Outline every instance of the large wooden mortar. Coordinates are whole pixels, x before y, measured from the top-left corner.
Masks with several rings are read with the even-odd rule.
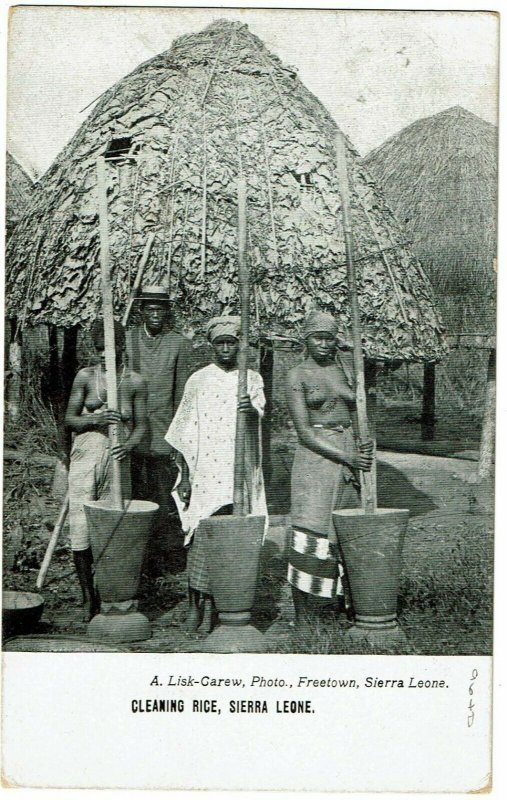
[[[251,623],[251,611],[254,601],[259,572],[260,558],[266,518],[258,516],[216,516],[200,521],[200,534],[204,536],[211,591],[219,616],[220,624],[206,640],[205,648],[207,652],[262,652],[265,648],[263,635]]]
[[[105,501],[89,501],[84,504],[95,567],[95,577],[101,600],[101,612],[89,622],[88,633],[91,637],[112,642],[123,642],[144,640],[151,637],[151,627],[146,617],[138,611],[137,594],[144,552],[149,536],[153,518],[158,509],[157,505],[151,502],[136,500],[126,501],[123,510],[107,507]]]
[[[397,615],[397,605],[401,571],[403,543],[408,521],[409,511],[405,509],[378,509],[373,513],[366,513],[361,509],[346,509],[332,513],[338,541],[343,557],[351,593],[355,616],[355,625],[359,630],[384,633],[398,628]]]

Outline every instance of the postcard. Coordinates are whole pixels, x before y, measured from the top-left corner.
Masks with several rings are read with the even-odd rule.
[[[490,792],[492,787],[493,603],[497,268],[499,17],[494,11],[90,6],[12,6],[8,26],[4,373],[2,773],[4,788],[413,793]]]

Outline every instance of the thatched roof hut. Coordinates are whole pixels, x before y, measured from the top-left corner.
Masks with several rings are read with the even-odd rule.
[[[7,152],[6,157],[6,223],[8,235],[12,231],[13,227],[24,214],[26,210],[33,192],[33,186],[34,182],[28,173],[15,158],[11,153]]]
[[[95,160],[100,153],[117,158],[108,166],[112,278],[117,314],[121,314],[135,278],[136,264],[151,231],[156,235],[144,278],[145,282],[166,282],[185,323],[196,330],[211,313],[238,309],[236,177],[243,172],[248,186],[249,255],[253,286],[252,313],[264,335],[295,335],[308,308],[318,305],[339,314],[347,328],[349,317],[344,246],[333,141],[338,128],[324,107],[301,83],[294,69],[285,66],[240,22],[219,21],[197,34],[180,37],[168,51],[143,64],[107,91],[43,178],[37,196],[12,238],[9,257],[8,310],[13,315],[26,305],[26,323],[47,322],[65,326],[86,323],[96,314],[100,300],[99,244]],[[420,265],[406,245],[405,236],[347,140],[348,167],[352,186],[352,210],[366,353],[372,358],[392,360],[432,360],[440,358],[443,348],[432,289]]]
[[[421,262],[439,296],[454,298],[453,306],[460,311],[455,324],[466,324],[462,314],[467,307],[472,311],[469,326],[494,330],[494,261],[496,257],[497,217],[497,128],[457,105],[442,112],[411,124],[368,155],[363,162],[384,193],[387,201],[398,219],[406,228],[414,252]]]

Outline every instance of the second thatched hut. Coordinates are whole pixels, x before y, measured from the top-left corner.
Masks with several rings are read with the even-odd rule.
[[[441,301],[446,323],[452,332],[494,332],[494,296],[496,263],[498,162],[497,131],[495,127],[462,107],[456,106],[413,123],[370,153],[363,162],[384,193],[387,201],[400,223],[408,233],[413,251],[420,260]]]
[[[459,414],[463,409],[481,415],[486,395],[485,418],[495,415],[491,399],[494,380],[494,358],[497,221],[498,144],[496,127],[461,107],[456,106],[413,123],[370,153],[362,162],[385,193],[387,201],[406,232],[414,252],[421,261],[437,294],[453,351],[443,365],[440,397],[442,405],[452,405]]]

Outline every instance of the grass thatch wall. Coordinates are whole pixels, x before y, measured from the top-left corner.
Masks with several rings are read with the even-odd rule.
[[[99,251],[95,159],[121,138],[138,155],[134,165],[127,160],[108,166],[112,269],[116,310],[120,315],[135,277],[136,265],[150,231],[157,233],[145,275],[145,282],[166,282],[185,325],[197,329],[205,318],[218,311],[236,311],[238,304],[237,279],[236,179],[243,171],[248,185],[249,256],[253,282],[252,316],[265,334],[296,335],[306,310],[317,305],[339,314],[345,329],[349,324],[344,245],[333,142],[338,128],[320,102],[301,84],[293,68],[286,68],[244,24],[221,21],[194,35],[180,37],[169,51],[149,60],[106,92],[39,184],[38,194],[14,235],[9,252],[8,309],[12,315],[25,306],[27,324],[44,321],[66,326],[88,322],[99,310]],[[405,242],[405,236],[348,141],[347,156],[352,188],[352,210],[366,353],[378,359],[435,360],[443,353],[439,319],[430,283]]]
[[[413,249],[431,280],[441,304],[445,322],[451,331],[464,330],[494,332],[494,260],[496,256],[497,218],[497,128],[464,109],[457,106],[410,125],[367,156],[364,164],[381,187],[391,208],[408,233]]]

